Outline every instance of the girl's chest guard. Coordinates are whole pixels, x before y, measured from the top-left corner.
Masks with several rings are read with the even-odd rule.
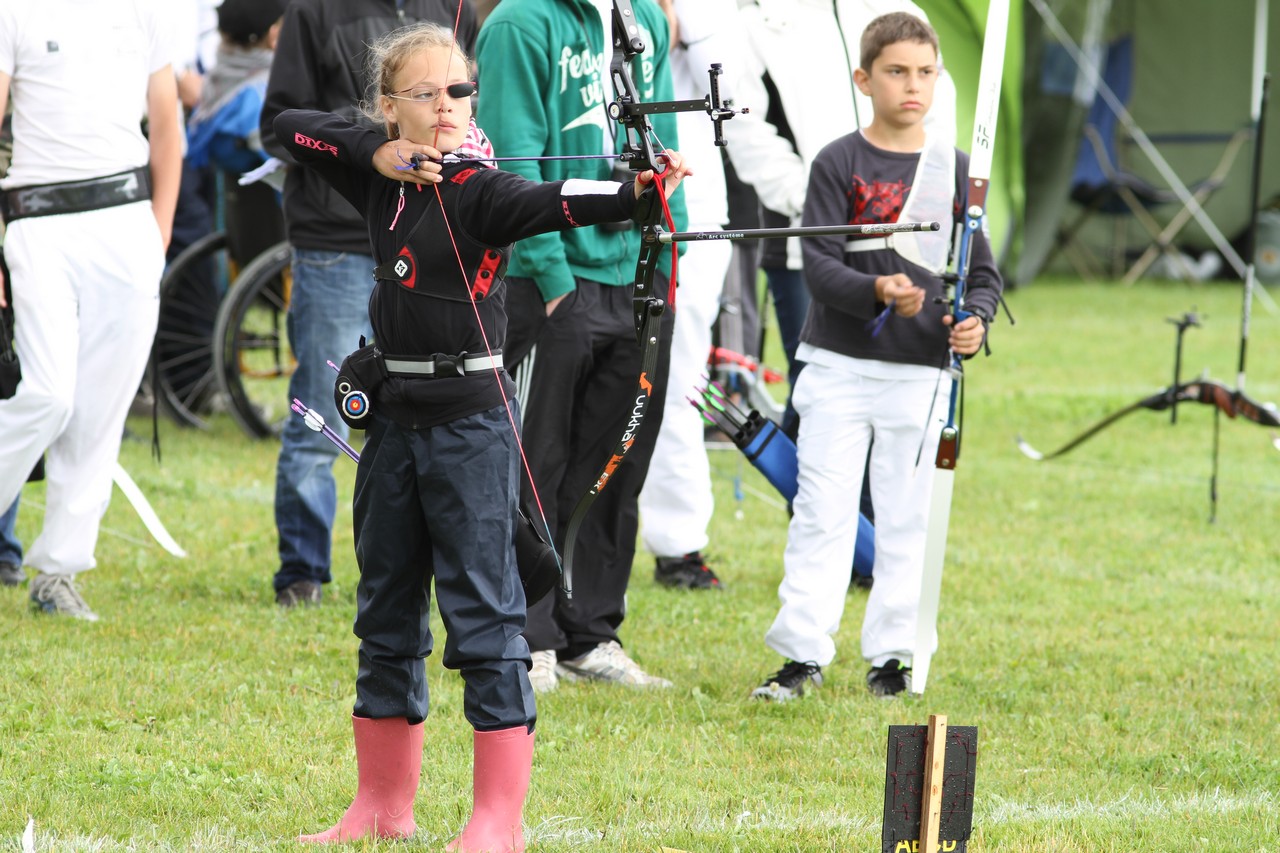
[[[427,207],[408,231],[397,254],[374,269],[376,280],[397,283],[403,291],[413,294],[461,302],[483,301],[505,274],[511,247],[496,248],[474,241],[459,228],[458,208],[462,184],[479,173],[476,168],[467,167],[438,184],[439,199],[433,187],[422,190],[428,196]]]

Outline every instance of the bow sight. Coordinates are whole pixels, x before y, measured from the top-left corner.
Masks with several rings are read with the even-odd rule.
[[[643,117],[647,115],[705,111],[713,123],[715,144],[722,147],[726,145],[723,135],[723,123],[738,114],[746,114],[749,110],[745,108],[736,110],[727,106],[721,99],[718,78],[723,72],[721,63],[712,63],[709,72],[710,94],[701,99],[679,100],[641,103],[626,65],[647,48],[639,35],[639,30],[630,0],[616,0],[613,4],[613,55],[609,66],[616,99],[608,105],[608,115],[625,128],[625,137],[620,159],[629,163],[632,171],[659,170],[649,136],[651,130]]]

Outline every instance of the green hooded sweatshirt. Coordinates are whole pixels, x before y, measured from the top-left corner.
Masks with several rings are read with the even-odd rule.
[[[600,154],[621,151],[623,128],[607,116],[606,104],[614,99],[609,71],[613,43],[605,41],[605,25],[592,0],[503,0],[486,20],[476,44],[479,88],[477,119],[499,157]],[[545,301],[575,290],[574,276],[609,285],[627,285],[634,280],[639,247],[639,228],[610,232],[599,227],[585,227],[523,239],[514,248],[508,275],[534,279]],[[630,66],[640,102],[672,100],[673,93],[668,60],[669,32],[666,18],[653,0],[632,0],[645,50]],[[608,160],[511,161],[499,165],[534,180],[548,181],[568,179],[609,180],[617,162]],[[650,117],[662,147],[679,149],[674,114]],[[678,230],[687,226],[682,189],[672,196],[670,207]],[[669,274],[669,256],[664,252],[663,270]]]

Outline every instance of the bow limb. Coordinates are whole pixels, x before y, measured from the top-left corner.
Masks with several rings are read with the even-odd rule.
[[[577,503],[569,519],[565,536],[562,586],[567,597],[572,597],[572,569],[578,532],[596,498],[612,478],[636,439],[650,403],[654,391],[651,377],[656,375],[659,352],[660,329],[664,306],[661,300],[651,300],[651,307],[642,320],[641,334],[646,338],[642,348],[642,361],[632,411],[623,434],[593,484]]]
[[[1232,412],[1227,412],[1231,417],[1239,416],[1262,426],[1275,427],[1280,427],[1280,415],[1273,405],[1259,403],[1245,395],[1242,390],[1230,391]]]
[[[1144,408],[1158,411],[1168,407],[1169,396],[1167,391],[1161,391],[1159,394],[1140,400],[1109,415],[1063,445],[1049,453],[1039,452],[1018,434],[1015,440],[1019,450],[1030,459],[1037,461],[1046,461],[1063,455],[1088,440],[1116,422],[1134,412]]]
[[[1232,419],[1239,417],[1265,427],[1280,427],[1280,415],[1273,404],[1262,404],[1245,395],[1243,391],[1230,388],[1219,382],[1208,380],[1194,380],[1180,385],[1159,395],[1164,399],[1149,407],[1159,411],[1179,402],[1196,402],[1213,406]]]
[[[668,303],[654,294],[654,282],[663,246],[658,239],[658,224],[666,208],[660,171],[650,139],[652,132],[646,113],[641,107],[630,69],[630,61],[644,50],[630,0],[613,0],[613,52],[610,64],[610,73],[616,98],[609,106],[609,113],[625,130],[622,157],[637,172],[649,170],[654,172],[653,197],[640,214],[641,238],[633,290],[633,308],[638,345],[641,351],[641,368],[631,409],[625,428],[613,451],[589,489],[578,501],[570,517],[565,533],[562,589],[567,597],[572,597],[572,571],[578,533],[593,503],[615,474],[638,435],[652,398],[660,353],[662,319]],[[670,298],[674,297],[675,271],[673,258]]]
[[[982,229],[992,165],[1007,35],[1010,0],[991,0],[988,10],[980,70],[964,212],[964,220],[956,262],[955,285],[951,301],[953,321],[957,325],[972,314],[964,310],[964,295],[969,273],[973,241]],[[936,639],[936,631],[955,472],[959,460],[960,436],[957,414],[963,363],[957,353],[949,353],[948,370],[951,376],[951,388],[947,419],[940,436],[933,475],[912,660],[910,691],[922,695],[926,686]],[[934,837],[927,844],[937,844]]]

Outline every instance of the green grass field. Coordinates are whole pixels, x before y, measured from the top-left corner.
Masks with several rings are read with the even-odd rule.
[[[980,729],[972,851],[1211,851],[1280,849],[1280,757],[1276,750],[1280,581],[1280,455],[1269,429],[1222,419],[1218,521],[1208,523],[1213,417],[1208,406],[1182,405],[1174,427],[1166,414],[1139,411],[1060,460],[1035,464],[1016,451],[1015,433],[1048,450],[1112,411],[1170,383],[1174,332],[1164,319],[1197,307],[1205,326],[1187,332],[1183,372],[1235,383],[1240,288],[1153,283],[1135,288],[1042,281],[1010,295],[1018,326],[998,325],[991,359],[972,364],[940,619],[941,645],[925,696],[883,703],[866,693],[857,642],[865,594],[852,590],[825,688],[787,707],[756,703],[747,694],[779,662],[761,639],[774,614],[787,523],[762,478],[731,453],[714,453],[718,507],[709,554],[730,588],[724,594],[689,594],[655,587],[650,556],[638,554],[623,637],[634,657],[678,686],[658,694],[570,684],[539,700],[538,746],[526,821],[532,851],[871,851],[879,848],[888,725],[924,723],[932,712]],[[146,440],[126,441],[122,460],[191,557],[177,561],[155,546],[118,492],[107,513],[96,570],[82,577],[81,591],[103,620],[95,625],[34,615],[24,589],[0,589],[0,850],[14,850],[31,815],[38,850],[291,850],[296,833],[328,827],[348,804],[356,786],[350,732],[356,642],[351,633],[356,578],[347,507],[340,507],[333,583],[321,608],[281,613],[272,601],[274,444],[250,442],[223,418],[206,434],[162,424],[163,465],[152,460]],[[414,841],[368,848],[442,850],[470,807],[470,731],[461,714],[461,679],[430,658],[432,701]],[[1247,390],[1259,400],[1280,400],[1280,317],[1258,304],[1254,313]],[[29,486],[19,529],[28,542],[37,530],[43,489]],[[340,459],[341,504],[348,500],[355,467]]]

